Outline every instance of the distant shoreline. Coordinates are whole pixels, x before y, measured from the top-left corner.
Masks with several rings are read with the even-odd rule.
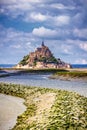
[[[71,64],[72,68],[78,68],[76,69],[81,68],[87,68],[87,64]],[[3,68],[7,69],[5,68],[11,68],[15,66],[17,64],[0,64],[0,68],[5,69]]]

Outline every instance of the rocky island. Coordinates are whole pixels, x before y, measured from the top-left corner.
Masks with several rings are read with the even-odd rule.
[[[55,58],[49,48],[45,45],[44,46],[44,42],[43,41],[41,47],[38,48],[34,51],[36,52],[31,52],[31,53],[23,57],[23,59],[14,67],[19,68],[30,68],[28,69],[32,68],[33,70],[33,68],[40,69],[45,68],[43,69],[48,68],[58,68],[56,69],[61,68],[71,68],[71,65],[62,61],[61,60],[60,58],[56,59],[58,58]]]

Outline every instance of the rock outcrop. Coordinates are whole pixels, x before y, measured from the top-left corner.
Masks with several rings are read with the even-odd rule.
[[[52,53],[48,47],[44,45],[44,42],[42,42],[42,46],[36,49],[35,52],[31,52],[29,55],[25,56],[24,56],[23,60],[19,61],[21,62],[15,67],[18,68],[71,68],[71,65],[64,62],[59,59],[55,58]]]

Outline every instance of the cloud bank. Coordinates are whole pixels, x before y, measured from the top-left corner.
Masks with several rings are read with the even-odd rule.
[[[71,0],[65,0],[67,1],[59,0],[54,0],[56,1],[50,0],[20,0],[1,0],[0,3],[0,55],[0,59],[1,63],[7,62],[12,63],[17,63],[22,57],[24,55],[32,51],[42,43],[40,42],[44,39],[46,44],[52,51],[56,57],[59,57],[66,61],[70,63],[87,63],[87,12],[86,14],[87,8],[87,0],[77,0],[79,1]],[[6,60],[3,60],[3,56],[4,58]]]

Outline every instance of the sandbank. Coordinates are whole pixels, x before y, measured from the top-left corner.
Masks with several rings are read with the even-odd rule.
[[[26,109],[25,105],[23,105],[24,100],[21,98],[11,96],[3,94],[0,94],[0,130],[8,130],[13,128],[16,123],[17,116],[23,113],[25,110]]]

